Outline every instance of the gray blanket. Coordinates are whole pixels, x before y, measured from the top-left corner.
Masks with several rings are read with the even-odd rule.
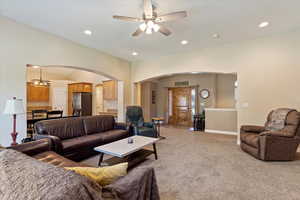
[[[0,150],[0,199],[3,200],[102,200],[101,186],[71,171],[67,171],[61,168],[34,159],[14,150]]]
[[[295,111],[292,109],[284,108],[280,108],[275,110],[270,114],[269,119],[266,125],[266,130],[275,131],[276,131],[280,130],[284,128],[286,119],[288,114],[292,111]]]
[[[103,189],[104,195],[106,192],[104,191],[106,191],[116,197],[112,199],[124,200],[158,200],[160,199],[159,192],[156,180],[155,172],[153,168],[145,167],[139,167],[137,168],[136,168],[132,171],[126,176],[115,182],[107,186]]]

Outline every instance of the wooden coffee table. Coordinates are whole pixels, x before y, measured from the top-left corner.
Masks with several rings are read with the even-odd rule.
[[[133,143],[128,143],[128,138],[127,138],[117,141],[105,145],[99,146],[94,148],[95,151],[100,152],[100,156],[98,164],[98,166],[105,166],[112,165],[123,162],[128,162],[129,164],[129,168],[144,160],[145,160],[145,158],[154,153],[156,161],[158,158],[157,154],[156,143],[161,139],[157,138],[148,137],[140,136],[132,136],[131,138],[133,139]],[[115,156],[109,159],[107,159],[103,164],[103,158],[104,154],[107,154],[113,156]],[[144,149],[144,147],[149,146],[147,145],[152,145],[153,147],[153,151],[151,150]]]

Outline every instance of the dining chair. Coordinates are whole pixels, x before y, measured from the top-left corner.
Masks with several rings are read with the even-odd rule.
[[[46,118],[47,116],[47,110],[32,110],[32,119],[43,118],[43,117]]]
[[[48,111],[47,114],[47,119],[51,119],[62,118],[63,116],[63,111],[61,110],[54,110],[52,111]]]

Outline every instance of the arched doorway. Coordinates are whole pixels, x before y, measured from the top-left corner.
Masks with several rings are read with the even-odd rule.
[[[237,109],[236,105],[238,100],[236,80],[237,82],[237,73],[221,73],[207,72],[203,73],[199,72],[185,72],[187,73],[166,74],[158,77],[154,77],[135,83],[135,88],[134,97],[135,103],[142,106],[146,114],[145,118],[149,120],[153,117],[163,117],[168,124],[183,125],[191,127],[194,114],[201,114],[205,109],[206,125],[206,131],[208,132],[228,134],[238,134],[237,113]],[[207,97],[201,95],[201,91],[207,91],[208,95]]]
[[[36,110],[63,110],[64,116],[68,116],[72,115],[75,108],[73,107],[74,103],[74,99],[73,97],[74,93],[87,93],[90,98],[84,105],[91,103],[91,113],[85,115],[113,114],[119,122],[124,122],[124,85],[123,81],[116,79],[116,78],[99,71],[91,70],[84,68],[71,66],[51,65],[41,66],[28,64],[26,70],[27,68],[27,86],[32,86],[31,93],[27,91],[27,109],[28,113],[35,109]],[[114,95],[107,98],[104,96],[105,86],[110,84],[115,83],[112,91]],[[34,81],[37,81],[36,85],[40,81],[47,83],[49,81],[49,87],[39,88],[39,90],[34,90]],[[35,92],[42,92],[39,94],[31,94]],[[98,88],[102,88],[102,90],[97,90]],[[29,118],[30,114],[26,117]]]

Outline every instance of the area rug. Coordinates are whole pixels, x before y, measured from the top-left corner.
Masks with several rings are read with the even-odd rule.
[[[264,200],[300,200],[300,154],[297,155],[297,160],[292,162],[264,162],[254,158],[240,150],[235,136],[224,135],[198,132],[193,132],[183,128],[162,127],[161,134],[168,138],[160,141],[157,146],[158,152],[158,161],[152,156],[140,165],[145,166],[153,166],[155,169],[162,200]],[[84,161],[85,163],[96,166],[98,161],[98,156],[94,157]]]

